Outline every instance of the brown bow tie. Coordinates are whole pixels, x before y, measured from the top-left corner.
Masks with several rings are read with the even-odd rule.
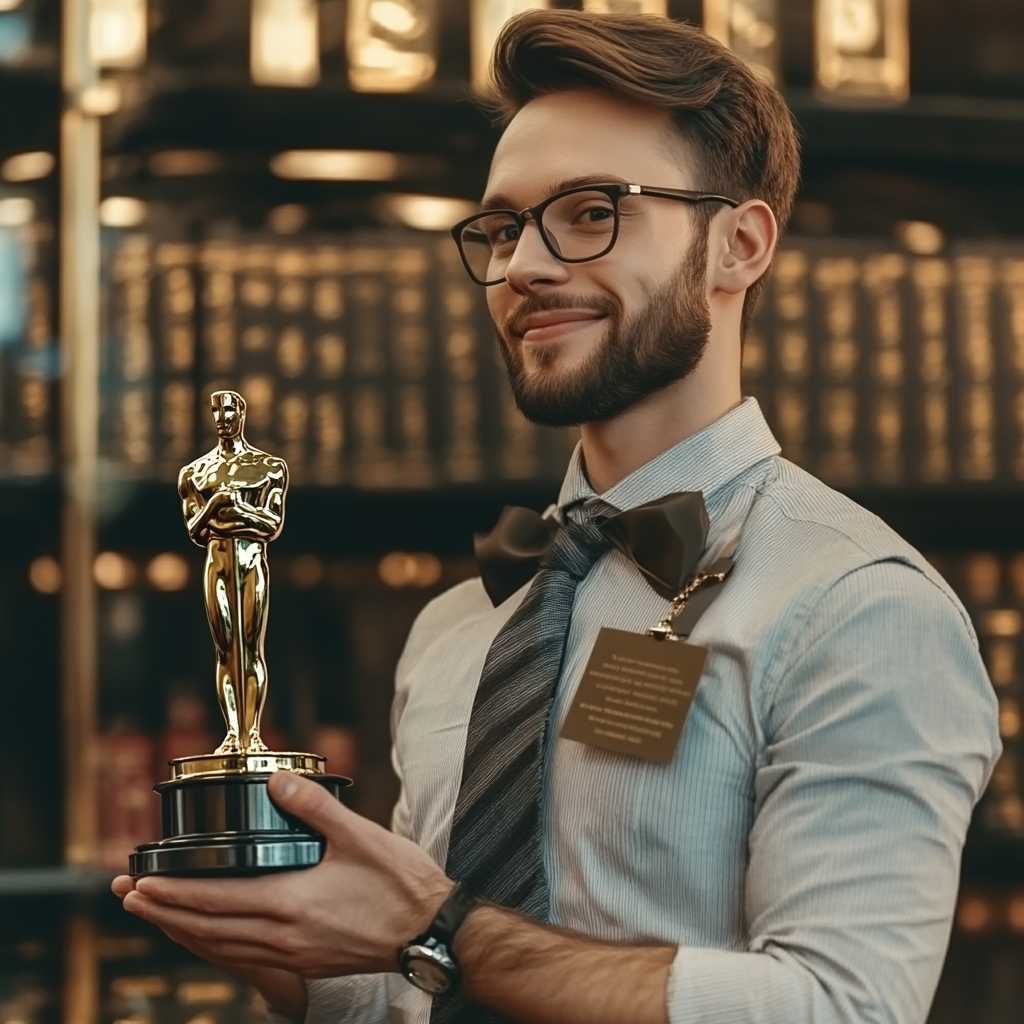
[[[669,600],[678,594],[694,570],[704,550],[710,523],[701,491],[672,493],[652,502],[597,521],[612,544],[634,562],[654,589]],[[517,590],[537,572],[541,559],[559,528],[557,522],[530,509],[506,505],[492,532],[474,536],[474,548],[484,586],[495,607]]]

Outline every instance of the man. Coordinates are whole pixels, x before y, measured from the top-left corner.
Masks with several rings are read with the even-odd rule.
[[[221,881],[117,880],[124,905],[199,953],[251,977],[280,1011],[313,1022],[517,1020],[553,1024],[841,1024],[925,1021],[950,932],[964,832],[999,750],[995,702],[966,612],[933,567],[879,520],[784,459],[754,399],[740,395],[740,341],[795,194],[799,159],[793,126],[780,96],[702,32],[664,20],[551,11],[525,14],[507,25],[494,55],[499,96],[509,121],[494,156],[483,205],[487,214],[454,230],[468,271],[484,288],[519,406],[540,423],[580,423],[581,439],[558,497],[557,532],[535,578],[493,604],[479,579],[459,585],[429,604],[415,624],[398,667],[393,719],[395,767],[403,785],[389,833],[336,806],[311,783],[281,775],[270,780],[273,798],[326,835],[328,852],[318,868],[281,877]],[[673,494],[699,494],[709,522],[698,570],[734,549],[735,567],[693,628],[689,642],[708,651],[682,735],[666,763],[562,736],[596,638],[607,627],[640,636],[670,608],[627,549],[599,547],[614,516]],[[457,991],[432,998],[399,976],[399,951],[413,938],[443,954],[416,981]],[[492,902],[452,907],[453,882],[469,880]],[[547,703],[529,703],[538,681],[548,687]],[[575,568],[558,560],[571,547]]]

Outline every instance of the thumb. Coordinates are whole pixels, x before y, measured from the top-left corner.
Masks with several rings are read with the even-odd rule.
[[[297,818],[328,839],[339,834],[343,828],[347,809],[322,785],[291,771],[280,770],[273,773],[268,783],[268,791],[273,801],[281,811]]]

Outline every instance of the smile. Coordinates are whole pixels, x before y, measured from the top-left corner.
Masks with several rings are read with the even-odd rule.
[[[539,342],[561,337],[580,330],[605,319],[605,316],[582,319],[565,320],[531,328],[522,335],[523,342]]]

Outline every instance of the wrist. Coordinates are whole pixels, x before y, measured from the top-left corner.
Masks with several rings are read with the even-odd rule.
[[[398,952],[399,971],[410,983],[434,996],[450,994],[459,984],[461,971],[454,955],[454,941],[467,916],[477,904],[476,898],[460,885],[445,878],[444,887],[446,894],[439,905],[432,899],[429,920],[414,938],[406,942]]]
[[[271,1012],[284,1017],[299,1024],[305,1019],[308,1002],[305,980],[300,976],[287,970],[274,968],[239,968],[233,972],[251,984],[260,993]]]
[[[483,969],[501,970],[501,963],[496,956],[495,935],[501,935],[520,915],[491,903],[481,902],[467,915],[453,942],[453,953],[460,966],[462,986],[469,995],[479,994],[476,984]]]

